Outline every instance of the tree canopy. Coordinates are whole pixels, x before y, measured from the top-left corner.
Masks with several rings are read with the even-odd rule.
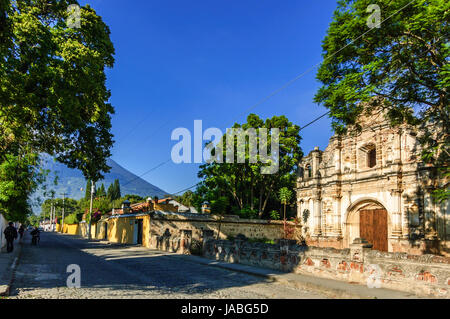
[[[449,42],[450,30],[449,24],[450,2],[446,0],[399,0],[395,1],[385,0],[377,1],[381,14],[379,27],[372,27],[367,23],[371,14],[368,8],[374,2],[370,0],[340,0],[323,43],[323,60],[316,77],[323,83],[315,97],[315,101],[330,109],[334,129],[339,133],[343,133],[349,125],[354,125],[366,106],[368,111],[377,106],[384,107],[393,125],[407,123],[418,126],[421,132],[420,141],[423,149],[422,156],[423,160],[443,169],[445,175],[450,176],[448,171],[450,138],[449,133],[449,99],[450,69],[449,60],[450,46]]]
[[[110,93],[106,86],[105,69],[114,66],[114,48],[110,38],[110,29],[89,5],[81,7],[80,27],[68,27],[67,20],[69,16],[68,6],[78,2],[65,0],[0,0],[0,164],[4,167],[14,162],[27,163],[28,167],[23,167],[23,172],[28,171],[28,176],[23,175],[25,186],[20,195],[7,192],[0,200],[1,210],[9,210],[8,201],[18,207],[26,204],[34,184],[37,180],[34,172],[38,164],[37,154],[46,153],[72,168],[79,168],[87,178],[97,181],[109,170],[105,160],[110,156],[110,149],[113,143],[111,130],[111,115],[115,111],[109,101]],[[3,173],[0,182],[4,186],[11,185],[12,179]]]
[[[249,151],[247,146],[245,154],[245,163],[228,163],[226,159],[228,154],[223,151],[223,163],[213,162],[201,165],[198,176],[203,179],[197,190],[193,200],[198,208],[201,201],[207,200],[214,205],[219,198],[220,202],[217,206],[223,208],[227,204],[227,212],[236,213],[244,217],[261,217],[269,210],[269,206],[279,208],[279,202],[277,195],[278,190],[283,187],[294,188],[298,164],[302,154],[299,144],[301,139],[299,133],[300,128],[292,123],[284,116],[274,116],[264,121],[258,116],[251,113],[247,118],[247,123],[241,124],[236,124],[232,127],[247,130],[253,127],[258,134],[260,129],[271,129],[276,128],[280,129],[278,170],[272,174],[263,174],[261,168],[266,165],[259,160],[255,163],[249,162]],[[267,148],[273,151],[270,137],[268,135]],[[226,146],[226,139],[231,137],[224,135],[222,144]],[[234,146],[237,147],[237,139],[234,137]],[[211,151],[215,155],[215,148]]]

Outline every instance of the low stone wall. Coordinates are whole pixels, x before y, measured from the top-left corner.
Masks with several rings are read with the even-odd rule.
[[[322,248],[296,245],[292,241],[282,240],[276,245],[268,244],[250,243],[246,241],[238,240],[231,241],[225,240],[216,240],[209,238],[203,243],[203,255],[208,258],[233,263],[238,263],[289,272],[308,274],[328,278],[369,285],[369,287],[381,287],[405,291],[413,291],[420,294],[430,295],[442,298],[450,298],[450,258],[433,255],[409,255],[405,253],[391,253],[381,252],[366,248],[361,244],[355,244],[349,249]]]
[[[284,234],[284,227],[282,221],[259,220],[241,219],[237,216],[224,216],[222,220],[219,216],[196,214],[166,213],[152,213],[150,216],[150,241],[148,247],[176,252],[184,251],[192,244],[199,247],[194,247],[201,250],[201,243],[205,236],[224,239],[241,235],[245,236],[252,239],[263,239],[276,240],[282,238]],[[301,226],[287,221],[288,228],[295,229],[297,233],[301,233]],[[182,245],[182,238],[188,241]]]
[[[390,239],[391,251],[393,252],[406,253],[416,255],[423,255],[428,254],[439,255],[447,257],[450,257],[450,241],[443,241],[436,239],[422,239],[413,241],[405,239]],[[329,248],[344,249],[345,245],[343,238],[325,237],[306,237],[306,243],[310,246]]]

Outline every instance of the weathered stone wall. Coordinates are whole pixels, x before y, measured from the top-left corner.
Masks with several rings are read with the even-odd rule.
[[[164,250],[176,251],[183,233],[191,238],[195,242],[202,241],[206,234],[211,237],[225,239],[231,237],[235,237],[240,234],[252,239],[265,239],[274,240],[282,238],[284,233],[283,222],[279,221],[257,220],[240,219],[238,216],[225,216],[222,220],[217,216],[193,214],[172,213],[155,213],[150,216],[150,242],[148,247],[161,249],[161,243],[164,242]],[[288,227],[293,228],[300,229],[300,226],[287,221]],[[173,241],[174,243],[169,245]]]
[[[282,239],[277,245],[253,243],[240,240],[229,241],[225,240],[215,240],[210,238],[203,244],[203,255],[208,258],[227,262],[244,264],[289,272],[308,274],[328,278],[371,285],[370,287],[382,287],[406,291],[412,291],[416,293],[444,298],[450,298],[450,258],[431,255],[409,255],[405,253],[398,253],[380,252],[358,245],[353,245],[347,249],[322,248],[296,245]]]

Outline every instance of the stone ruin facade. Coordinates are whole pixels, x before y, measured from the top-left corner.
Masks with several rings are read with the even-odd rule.
[[[379,109],[359,118],[360,129],[350,128],[345,135],[333,135],[324,152],[317,147],[301,160],[297,185],[297,216],[303,223],[303,233],[309,245],[322,247],[347,248],[358,238],[365,238],[376,250],[390,252],[406,252],[419,255],[427,253],[449,255],[449,245],[450,229],[448,220],[450,216],[449,202],[437,203],[431,195],[436,183],[436,169],[423,163],[420,156],[420,147],[417,140],[418,132],[412,127],[405,124],[392,127],[387,120],[384,112]]]

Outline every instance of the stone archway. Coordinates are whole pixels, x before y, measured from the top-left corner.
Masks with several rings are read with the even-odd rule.
[[[348,248],[355,238],[363,238],[373,245],[373,249],[381,251],[388,251],[388,236],[389,220],[388,213],[384,206],[377,201],[372,199],[365,199],[353,204],[348,210],[344,233],[344,239]]]

